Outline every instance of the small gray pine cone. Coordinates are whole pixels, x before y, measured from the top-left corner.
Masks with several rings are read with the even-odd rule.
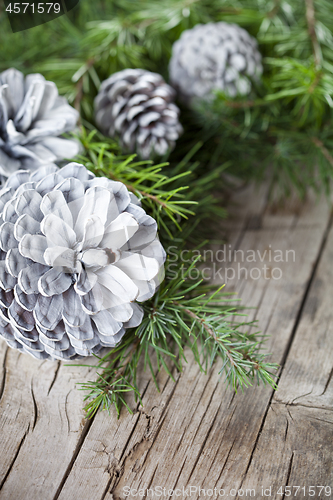
[[[20,71],[12,68],[0,73],[0,181],[4,182],[10,174],[20,169],[24,169],[32,171],[45,164],[49,164],[67,158],[72,158],[78,154],[80,147],[77,141],[59,137],[63,133],[71,131],[75,128],[78,117],[78,112],[70,106],[65,98],[59,96],[56,85],[52,82],[48,81],[40,74],[31,74],[25,77]]]
[[[137,301],[142,302],[153,296],[157,287],[164,278],[165,252],[157,236],[157,223],[140,206],[137,198],[129,192],[124,184],[101,177],[96,177],[81,164],[71,163],[60,169],[54,166],[44,166],[32,173],[28,171],[18,171],[10,176],[0,193],[0,335],[10,346],[30,354],[39,359],[75,359],[97,353],[103,347],[112,348],[119,343],[127,328],[138,326],[142,322],[143,312]]]
[[[214,90],[223,90],[230,98],[239,95],[247,95],[251,89],[251,79],[258,79],[262,73],[261,55],[258,50],[256,40],[245,30],[237,25],[223,22],[203,24],[199,24],[192,29],[184,31],[179,40],[174,43],[169,68],[171,85],[178,90],[180,98],[189,103],[195,98],[204,98],[211,97]]]
[[[126,152],[137,153],[141,159],[148,159],[164,155],[173,149],[176,141],[182,132],[182,127],[179,122],[179,108],[174,104],[175,92],[163,79],[161,75],[141,69],[127,69],[116,73],[102,83],[98,94],[95,100],[95,115],[97,125],[106,136],[114,137],[118,136],[122,146]]]

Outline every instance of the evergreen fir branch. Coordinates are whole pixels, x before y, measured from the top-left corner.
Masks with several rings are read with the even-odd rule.
[[[94,141],[95,130],[89,134],[83,129],[80,138],[86,150],[86,156],[82,156],[81,159],[87,167],[97,175],[101,175],[121,182],[142,201],[152,215],[168,233],[171,238],[171,233],[161,214],[165,214],[172,222],[176,228],[180,230],[179,218],[186,218],[194,213],[189,207],[196,205],[195,201],[186,198],[183,192],[187,190],[188,186],[181,185],[173,188],[175,184],[179,183],[183,184],[183,179],[191,173],[186,171],[169,177],[163,173],[163,169],[167,164],[152,165],[152,161],[135,161],[135,155],[124,157],[115,155],[114,151],[116,147],[113,141]]]
[[[316,137],[313,137],[312,140],[313,143],[318,147],[322,154],[332,167],[333,167],[333,156],[329,153],[328,149],[324,146],[323,142]]]
[[[199,163],[191,161],[193,157],[202,146],[202,143],[194,144],[178,162],[166,163],[158,165],[153,165],[149,162],[137,162],[133,155],[124,157],[118,156],[119,149],[115,141],[105,138],[94,130],[90,133],[82,127],[78,138],[82,143],[86,153],[80,160],[97,175],[105,175],[110,178],[123,182],[129,190],[139,197],[145,209],[157,220],[160,227],[160,234],[163,240],[177,238],[180,228],[184,234],[180,239],[182,241],[191,239],[191,234],[195,234],[195,246],[200,236],[204,239],[211,234],[211,227],[227,215],[226,211],[221,205],[219,190],[223,185],[222,175],[228,164],[221,165],[212,171],[203,172]],[[185,228],[185,223],[190,216],[191,219]],[[218,198],[212,193],[216,190]],[[188,181],[184,187],[184,180]]]
[[[167,69],[172,47],[183,31],[199,23],[223,20],[240,24],[259,40],[260,49],[265,57],[265,74],[262,85],[253,84],[253,93],[245,99],[230,99],[219,93],[215,102],[194,111],[183,109],[182,120],[186,132],[166,164],[165,157],[160,165],[137,161],[133,156],[121,156],[117,143],[93,132],[81,131],[80,138],[86,150],[81,159],[93,172],[123,182],[142,202],[145,208],[158,222],[160,236],[165,248],[171,239],[182,250],[188,245],[196,246],[203,230],[212,231],[204,221],[226,215],[219,205],[223,187],[223,171],[228,167],[232,173],[245,177],[263,178],[269,163],[277,180],[287,186],[292,182],[302,191],[304,185],[328,186],[332,175],[332,165],[329,159],[333,150],[333,139],[330,126],[331,112],[329,101],[333,60],[332,24],[328,0],[318,0],[314,17],[314,28],[322,55],[320,72],[313,60],[313,45],[306,16],[305,3],[296,0],[268,3],[257,0],[238,0],[236,7],[232,0],[184,0],[92,2],[81,0],[78,8],[46,25],[18,34],[11,34],[7,18],[0,19],[2,51],[1,70],[13,65],[25,72],[42,72],[46,78],[54,81],[60,90],[81,113],[81,121],[89,131],[94,129],[93,102],[101,82],[114,72],[127,67],[140,67],[161,73],[168,80]],[[173,369],[181,370],[186,359],[185,348],[190,349],[201,370],[206,372],[216,360],[220,362],[220,372],[233,389],[244,388],[256,381],[274,385],[272,371],[276,368],[261,351],[262,337],[254,331],[252,322],[241,321],[245,312],[236,306],[233,298],[204,284],[200,278],[192,281],[190,273],[198,264],[194,261],[186,271],[177,260],[175,277],[166,266],[167,277],[154,297],[144,305],[144,320],[137,329],[129,331],[120,345],[98,360],[95,380],[81,385],[86,394],[87,416],[92,417],[99,408],[109,410],[113,404],[119,414],[121,405],[129,405],[125,394],[130,391],[140,400],[139,383],[137,373],[139,361],[149,370],[157,384],[156,373],[163,368],[172,377]],[[285,72],[281,74],[281,62],[287,57],[289,62]],[[314,174],[314,163],[318,159],[320,180]],[[276,100],[266,98],[276,92],[283,92]],[[218,193],[218,202],[211,193],[215,189]],[[294,92],[301,84],[302,92]]]
[[[277,370],[277,365],[266,360],[268,355],[259,352],[264,338],[257,333],[249,331],[255,323],[243,321],[237,322],[236,318],[244,316],[244,311],[235,305],[235,298],[222,291],[223,287],[215,288],[204,286],[201,278],[192,281],[191,275],[196,267],[199,259],[195,258],[187,270],[180,266],[176,277],[171,277],[167,267],[167,277],[154,297],[143,305],[145,314],[141,325],[128,333],[124,341],[117,347],[99,359],[97,366],[91,366],[96,369],[97,379],[80,385],[82,390],[87,392],[85,397],[87,417],[91,417],[100,409],[109,410],[113,404],[119,416],[123,403],[129,409],[124,393],[132,391],[136,399],[142,403],[138,386],[137,369],[140,362],[149,369],[158,389],[156,374],[163,369],[173,380],[173,368],[181,372],[186,361],[185,347],[192,351],[195,361],[205,374],[219,358],[221,363],[220,376],[224,375],[227,384],[234,390],[246,388],[256,382],[275,386],[273,371]]]
[[[89,391],[87,395],[84,397],[84,401],[88,401],[85,408],[87,418],[91,418],[97,413],[98,409],[110,411],[111,406],[114,406],[119,418],[121,406],[125,405],[130,413],[133,414],[130,408],[126,403],[124,397],[124,393],[129,392],[133,392],[141,400],[141,396],[137,388],[127,380],[124,375],[139,345],[139,340],[131,338],[132,343],[125,356],[116,368],[114,364],[118,361],[119,356],[115,355],[113,359],[109,362],[108,369],[101,373],[96,372],[98,377],[96,382],[80,383],[80,390]],[[122,343],[122,350],[128,345],[128,337],[123,345]],[[118,349],[114,349],[114,354]],[[99,366],[102,364],[100,360]]]
[[[200,142],[204,143],[194,158],[201,163],[201,172],[228,163],[232,173],[247,178],[261,179],[270,167],[281,189],[290,191],[293,185],[302,193],[308,185],[308,176],[302,178],[304,170],[315,179],[316,189],[328,189],[332,166],[313,143],[311,158],[316,164],[320,163],[319,172],[309,167],[307,158],[308,148],[306,143],[310,134],[320,138],[329,155],[333,156],[333,150],[327,131],[332,119],[333,51],[333,26],[332,3],[328,0],[295,0],[263,2],[259,0],[238,0],[236,5],[232,0],[160,0],[93,2],[81,0],[78,8],[46,25],[18,34],[11,34],[7,17],[0,19],[0,37],[3,58],[0,64],[1,70],[13,65],[26,72],[39,71],[56,83],[59,89],[77,109],[81,107],[82,123],[93,129],[93,101],[101,81],[114,72],[127,67],[140,67],[161,73],[168,80],[167,69],[172,47],[183,31],[199,23],[223,21],[238,23],[258,39],[260,50],[264,57],[265,68],[262,86],[254,85],[252,94],[246,99],[219,97],[214,110],[206,110],[198,121],[198,113],[184,109],[182,119],[186,134],[177,146],[177,152],[171,158],[171,164],[177,165],[191,148]],[[288,134],[297,135],[297,147],[301,145],[298,162],[290,169],[298,150],[288,145],[288,158],[279,156],[284,131],[287,140]]]

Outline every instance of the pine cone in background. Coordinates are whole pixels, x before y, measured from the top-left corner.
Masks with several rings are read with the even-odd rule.
[[[163,79],[160,75],[141,69],[127,69],[116,73],[102,83],[98,94],[95,100],[95,113],[97,125],[105,135],[111,137],[118,136],[125,151],[138,154],[142,159],[148,159],[164,155],[175,147],[175,143],[182,131],[182,127],[179,122],[179,108],[174,104],[175,92]]]
[[[257,48],[257,42],[249,33],[237,25],[223,22],[196,25],[193,29],[184,31],[179,40],[174,43],[169,68],[171,84],[179,91],[179,95],[186,102],[190,102],[194,98],[205,98],[212,95],[213,90],[223,90],[228,97],[234,97],[238,94],[245,95],[251,91],[251,79],[256,79],[260,77],[263,70],[261,62],[261,56]]]
[[[165,252],[157,237],[157,224],[139,205],[138,199],[121,183],[103,177],[97,178],[83,166],[76,163],[71,163],[60,169],[54,166],[45,166],[34,172],[19,171],[10,176],[0,194],[0,336],[12,347],[28,353],[39,359],[74,359],[96,353],[103,347],[114,347],[121,339],[127,328],[138,326],[142,322],[143,312],[136,302],[142,302],[153,296],[164,275]]]
[[[3,183],[10,174],[20,169],[34,170],[42,165],[73,157],[78,154],[80,147],[77,141],[58,137],[63,133],[71,131],[75,128],[78,117],[78,112],[70,106],[65,98],[59,96],[56,85],[52,82],[47,81],[41,74],[31,74],[25,77],[20,71],[12,68],[0,73],[0,179]]]

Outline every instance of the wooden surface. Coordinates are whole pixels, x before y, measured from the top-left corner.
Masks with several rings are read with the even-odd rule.
[[[175,498],[166,490],[175,490],[179,498],[208,498],[211,489],[224,490],[224,496],[209,498],[288,498],[288,486],[292,487],[292,498],[333,498],[317,486],[333,486],[332,438],[333,422],[333,239],[330,209],[326,201],[291,202],[282,208],[268,206],[266,189],[255,191],[250,187],[237,192],[230,205],[231,218],[223,223],[219,233],[221,244],[226,237],[230,249],[260,252],[263,261],[241,263],[249,272],[266,264],[268,271],[257,280],[258,271],[228,280],[227,290],[236,291],[250,309],[248,317],[259,319],[259,329],[269,335],[265,348],[272,354],[271,359],[281,364],[277,393],[268,387],[255,387],[235,395],[219,381],[218,368],[214,367],[207,376],[201,375],[191,356],[182,374],[175,373],[175,384],[164,372],[158,376],[161,392],[157,392],[148,372],[140,374],[144,408],[129,402],[135,413],[130,416],[124,409],[118,421],[115,414],[99,413],[92,421],[85,421],[82,409],[82,395],[75,384],[92,376],[88,368],[67,367],[60,363],[40,362],[6,347],[4,342],[0,342],[0,500],[83,500],[124,499],[129,487],[133,492],[126,498],[143,498],[139,489],[167,488],[161,497],[145,492],[144,498]],[[268,250],[293,251],[295,258],[275,264],[269,256]],[[274,279],[273,267],[278,267],[282,273],[281,279]],[[238,263],[233,260],[228,267],[237,269]],[[193,489],[199,487],[206,491],[200,494]],[[297,486],[303,488],[294,496]]]

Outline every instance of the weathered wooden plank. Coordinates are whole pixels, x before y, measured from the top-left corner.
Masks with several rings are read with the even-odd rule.
[[[125,413],[118,423],[101,414],[97,415],[89,431],[78,456],[60,494],[60,499],[89,497],[100,498],[124,498],[123,487],[144,488],[158,486],[174,488],[193,484],[197,486],[232,488],[240,487],[255,448],[259,432],[265,420],[272,394],[269,388],[252,389],[235,397],[221,385],[217,385],[217,368],[212,372],[210,378],[200,375],[191,358],[176,387],[167,379],[167,386],[171,391],[163,392],[159,395],[150,383],[144,398],[145,421],[140,412],[136,426]],[[251,314],[260,318],[260,328],[270,333],[268,349],[273,352],[275,361],[281,361],[286,353],[298,313],[319,252],[323,235],[329,219],[329,210],[325,202],[313,208],[310,202],[293,213],[276,214],[278,228],[274,230],[274,215],[267,208],[265,203],[255,203],[255,208],[261,207],[259,211],[247,211],[242,224],[238,224],[230,240],[231,247],[263,251],[271,246],[282,251],[295,249],[296,261],[280,262],[284,279],[239,279],[230,280],[227,289],[238,291],[246,304],[257,307]],[[115,466],[105,470],[100,464],[101,448],[95,444],[100,442],[103,436],[103,464],[115,459]],[[251,263],[245,262],[244,266],[251,270]],[[273,263],[263,261],[269,268]],[[92,480],[91,468],[95,472]],[[237,265],[234,261],[230,267]]]
[[[250,184],[229,194],[231,195],[227,200],[228,217],[220,222],[221,224],[219,228],[222,232],[227,229],[234,231],[237,230],[243,230],[248,224],[249,220],[261,218],[267,208],[268,202],[268,198],[269,186],[265,184],[256,185]]]
[[[31,498],[44,500],[53,498],[77,447],[86,423],[82,409],[83,403],[82,393],[76,389],[76,383],[85,380],[89,375],[90,369],[65,366],[49,361],[40,362],[9,348],[5,365],[6,377],[2,397],[0,403],[0,419],[1,479],[0,499],[22,499]],[[1,342],[2,351],[6,344]]]
[[[331,229],[326,242],[322,257],[315,275],[291,349],[282,374],[275,400],[285,403],[327,408],[332,410],[333,404],[333,383],[332,379],[333,369],[333,311],[332,304],[333,282],[333,230]]]
[[[110,416],[105,412],[99,414],[94,423],[94,432],[85,440],[85,444],[80,453],[80,467],[74,467],[58,499],[67,499],[69,494],[75,498],[79,498],[85,490],[87,496],[93,494],[95,499],[102,496],[118,477],[122,477],[124,470],[124,464],[131,464],[135,468],[139,467],[138,457],[145,457],[151,445],[150,440],[159,428],[168,410],[168,402],[174,394],[177,383],[173,383],[165,373],[160,373],[157,378],[162,392],[159,394],[151,381],[147,380],[147,385],[144,397],[145,403],[144,408],[135,411],[138,406],[131,403],[132,408],[135,412],[133,416],[124,409],[118,421],[113,409]],[[151,378],[146,373],[146,379]]]
[[[84,436],[81,436],[82,430],[86,431],[90,424],[84,424],[83,419],[81,394],[74,391],[76,381],[87,379],[88,375],[85,369],[61,367],[57,364],[39,362],[10,350],[5,369],[1,366],[1,370],[8,374],[0,407],[0,426],[1,430],[0,445],[3,452],[0,458],[3,487],[0,491],[0,498],[16,495],[17,498],[24,498],[31,495],[35,498],[54,498],[66,477],[67,472]],[[142,430],[138,433],[146,432],[147,418],[141,413],[133,417],[127,416],[119,429],[120,437],[119,450],[125,449],[130,434],[135,441],[135,427]],[[252,197],[253,188],[249,187],[243,196],[251,205],[253,213],[259,213],[266,205],[266,187],[261,188],[261,196]],[[162,393],[163,397],[160,407],[164,406],[169,397],[167,391],[173,391],[173,383],[169,380],[165,380],[166,387]],[[247,213],[241,204],[239,229],[242,230]],[[148,386],[150,376],[142,377],[142,391]],[[7,350],[6,344],[1,342],[1,357]],[[106,415],[106,421],[116,423],[114,414],[112,419]],[[44,486],[46,481],[53,486],[46,491]],[[19,485],[24,482],[26,489],[18,491]],[[154,399],[156,395],[153,389]]]
[[[33,361],[22,355],[19,352],[8,349],[4,368],[5,374],[2,397],[0,403],[0,445],[3,452],[1,462],[1,482],[3,482],[14,462],[19,450],[27,436],[29,429],[33,427],[36,416],[36,410],[32,394],[32,377],[29,377],[29,367]],[[56,366],[49,372],[52,380]],[[6,344],[1,342],[2,351],[6,349]],[[38,368],[43,364],[37,362]]]
[[[272,486],[272,498],[282,498],[284,495],[277,495],[278,487],[288,485],[300,486],[332,485],[331,453],[332,395],[330,386],[332,371],[332,315],[330,305],[332,286],[332,273],[331,269],[333,240],[333,236],[331,231],[322,256],[308,296],[294,342],[287,358],[278,390],[273,399],[276,403],[270,408],[262,430],[249,461],[249,467],[245,472],[243,481],[236,484],[237,489],[242,488],[243,492],[252,488],[258,492],[263,484],[266,489]],[[295,404],[300,412],[297,416],[302,422],[292,434],[293,441],[286,444],[285,431],[290,423],[294,425],[291,414]],[[301,270],[304,263],[303,255],[298,253],[295,265],[297,270]],[[319,412],[315,409],[304,410],[303,406],[327,407],[328,412]],[[311,436],[315,427],[321,428],[314,440]],[[231,488],[230,481],[222,481],[219,486]],[[293,404],[293,406],[277,405],[277,402]],[[310,497],[308,489],[302,496],[306,498]],[[274,460],[270,458],[274,449]],[[328,423],[321,427],[321,421]],[[313,232],[313,238],[318,237]],[[306,244],[305,237],[302,242]],[[283,425],[285,419],[287,424]],[[271,328],[275,329],[271,323]]]
[[[327,410],[286,405],[279,403],[273,403],[270,408],[252,460],[251,465],[241,486],[242,491],[253,489],[257,492],[261,492],[255,498],[265,498],[262,494],[262,487],[267,492],[266,496],[275,500],[290,497],[294,498],[298,485],[300,489],[296,498],[333,498],[329,488],[333,488],[333,475],[332,448],[330,444],[332,439],[333,412]],[[322,489],[320,494],[320,485],[328,488]],[[289,487],[292,495],[289,495]]]
[[[173,436],[173,451],[168,453],[163,447],[161,433],[154,442],[150,454],[150,462],[145,461],[145,470],[139,479],[135,473],[128,483],[137,487],[149,484],[156,468],[156,457],[160,458],[155,476],[168,480],[167,487],[180,487],[192,484],[207,488],[214,486],[227,489],[238,488],[241,483],[241,479],[246,470],[271,397],[271,391],[267,389],[256,389],[234,399],[230,406],[222,404],[212,426],[201,425],[198,440],[205,445],[198,454],[193,453],[194,445],[188,446],[186,436],[179,439]],[[292,244],[303,265],[301,269],[293,263],[281,263],[285,278],[277,282],[261,280],[256,281],[244,280],[241,296],[246,296],[245,302],[259,307],[258,314],[264,330],[268,328],[274,334],[268,343],[268,349],[274,353],[274,359],[280,361],[288,344],[304,289],[308,280],[317,251],[310,250],[311,245],[308,231],[302,228],[292,231]],[[279,231],[246,232],[242,242],[242,248],[264,249],[270,241],[273,246],[280,241],[280,248],[289,248],[288,231],[284,229]],[[179,409],[170,405],[169,413],[171,421],[176,419]],[[186,431],[193,435],[197,430],[197,422]],[[175,463],[184,465],[178,479],[179,469],[174,467]],[[214,411],[214,407],[206,408],[206,417]],[[178,387],[187,388],[186,382],[180,381]],[[113,492],[120,497],[121,492],[116,488]],[[164,456],[172,456],[173,460],[167,461]],[[187,406],[183,405],[182,412],[187,413]],[[151,484],[158,485],[157,478]],[[227,418],[230,411],[232,416]]]

